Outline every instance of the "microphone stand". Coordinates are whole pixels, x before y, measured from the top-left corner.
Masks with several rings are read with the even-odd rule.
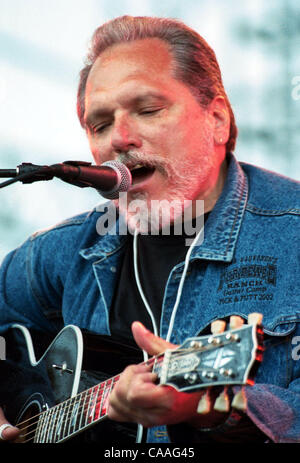
[[[0,169],[0,178],[14,177],[11,179],[1,183],[0,188],[3,188],[19,181],[23,183],[32,183],[36,181],[45,180],[49,180],[53,179],[54,175],[50,173],[52,169],[47,166],[36,166],[32,164],[28,163],[23,163],[16,169]]]
[[[32,183],[38,181],[43,181],[52,180],[56,176],[58,163],[50,166],[43,166],[35,165],[31,163],[22,163],[15,169],[0,169],[0,178],[11,178],[11,179],[1,183],[0,188],[3,188],[19,181],[20,181],[24,184]],[[92,164],[90,162],[80,161],[65,161],[63,164],[74,167],[74,180],[60,178],[68,183],[69,183],[82,188],[91,186],[93,186],[89,184],[81,181],[76,180],[77,170],[82,166],[89,166]]]

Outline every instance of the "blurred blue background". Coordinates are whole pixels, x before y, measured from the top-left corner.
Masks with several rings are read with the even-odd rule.
[[[76,117],[76,95],[78,78],[92,33],[102,23],[114,17],[125,14],[138,15],[152,15],[178,18],[199,32],[215,50],[223,73],[224,84],[234,109],[239,129],[239,137],[235,153],[238,158],[299,180],[300,163],[298,153],[300,145],[300,4],[299,0],[254,0],[248,1],[226,0],[73,0],[0,0],[0,169],[14,168],[22,162],[49,164],[71,159],[91,160],[87,141]],[[48,227],[61,220],[95,206],[101,200],[95,190],[77,188],[57,180],[29,185],[14,184],[0,191],[0,260],[11,249],[17,246],[35,230]]]

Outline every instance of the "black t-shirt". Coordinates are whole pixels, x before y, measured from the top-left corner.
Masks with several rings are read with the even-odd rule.
[[[186,244],[186,239],[191,240],[194,236],[188,236],[184,234],[178,235],[171,229],[170,235],[138,235],[137,240],[138,260],[138,271],[141,285],[145,296],[154,315],[158,331],[160,323],[161,312],[165,288],[169,275],[173,267],[179,263],[184,261],[187,252],[189,248]],[[131,331],[131,325],[133,321],[141,321],[149,330],[153,332],[153,328],[151,319],[147,311],[138,289],[134,274],[133,241],[133,236],[129,235],[125,246],[123,259],[119,271],[117,278],[117,282],[110,312],[110,318],[111,334],[114,339],[134,343]],[[207,219],[208,214],[205,214],[204,220]]]

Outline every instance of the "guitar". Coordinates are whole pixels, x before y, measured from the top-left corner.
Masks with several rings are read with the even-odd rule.
[[[48,373],[56,404],[52,406],[48,405],[42,394],[38,391],[30,396],[20,411],[16,424],[22,431],[16,442],[51,443],[60,443],[69,439],[106,418],[109,395],[121,375],[116,375],[79,393],[78,389],[81,373],[83,353],[83,338],[81,330],[77,326],[69,325],[60,331],[40,359],[36,360],[31,336],[27,328],[16,324],[13,328],[21,331],[24,338],[31,368],[42,368]],[[158,376],[158,384],[171,386],[180,391],[190,392],[214,386],[253,385],[255,372],[262,359],[263,331],[260,324],[244,325],[237,329],[226,331],[221,334],[189,338],[180,346],[150,359],[146,362]]]

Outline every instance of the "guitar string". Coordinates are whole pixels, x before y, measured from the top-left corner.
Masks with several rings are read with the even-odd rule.
[[[102,404],[105,404],[106,398],[109,394],[111,389],[117,382],[109,381],[111,382],[101,387],[103,385],[96,385],[92,388],[78,395],[79,396],[83,396],[76,400],[75,404],[79,404],[76,413],[75,424],[71,426],[71,422],[70,418],[74,414],[74,410],[67,411],[68,407],[72,407],[75,403],[65,403],[62,407],[60,403],[56,406],[49,409],[49,421],[48,426],[52,428],[52,433],[56,428],[58,422],[51,424],[51,409],[54,420],[56,420],[56,416],[53,412],[54,407],[58,409],[58,414],[63,413],[62,415],[63,423],[70,427],[74,428],[72,432],[68,431],[65,436],[65,430],[59,430],[59,440],[62,440],[69,436],[82,430],[88,426],[107,417],[106,409],[107,410],[106,404],[103,408]],[[36,428],[22,435],[22,439],[35,432]],[[36,422],[30,424],[26,429],[38,423],[38,419]],[[34,436],[22,443],[27,442],[35,437]],[[85,417],[85,421],[83,423],[83,417]],[[46,441],[48,441],[48,437],[46,436]],[[51,437],[50,442],[53,441]]]
[[[72,399],[75,399],[75,397],[78,397],[83,394],[86,393],[98,385],[96,385],[78,394],[74,397],[73,397],[66,399],[60,403],[55,405],[49,409],[47,410],[45,410],[21,422],[16,424],[17,427],[21,427],[20,426],[29,422],[34,419],[43,415],[53,409],[63,405],[64,404],[68,406],[69,406]],[[105,383],[103,382],[98,384],[101,385]],[[31,426],[32,424],[36,424],[38,421],[35,422],[30,425]],[[112,380],[114,379],[113,377]]]
[[[77,395],[78,398],[72,402],[72,398],[66,401],[56,405],[44,412],[31,418],[32,419],[38,416],[48,414],[50,419],[51,412],[56,419],[56,416],[54,410],[57,409],[59,415],[62,411],[63,413],[62,417],[65,424],[67,423],[69,418],[75,412],[72,410],[65,412],[68,408],[81,402],[84,402],[77,408],[77,414],[87,411],[91,408],[89,401],[92,397],[97,395],[97,402],[92,406],[92,410],[96,408],[101,402],[106,389],[111,384],[104,385],[101,390],[102,383],[101,385],[97,385]],[[38,420],[23,428],[27,430],[31,427],[37,424],[40,421]],[[22,435],[23,438],[36,431],[34,429]],[[80,427],[84,427],[89,423],[81,425],[82,417],[81,415],[80,422]],[[27,422],[24,420],[23,424]],[[101,394],[99,397],[99,391]],[[50,426],[51,424],[51,418],[50,420]],[[88,399],[88,401],[85,400]],[[17,425],[20,426],[20,424]]]
[[[66,434],[64,429],[62,432],[59,428],[59,434],[56,429],[57,423],[51,423],[51,418],[49,415],[50,420],[48,425],[56,435],[52,438],[48,439],[48,436],[42,436],[43,440],[45,440],[53,443],[53,438],[55,443],[57,437],[57,433],[59,437],[57,441],[63,440],[75,433],[76,433],[82,430],[86,427],[101,419],[104,419],[107,415],[106,413],[101,416],[103,408],[99,413],[97,418],[95,420],[95,414],[90,421],[91,414],[86,413],[91,409],[89,402],[84,404],[78,408],[77,412],[75,425],[71,427],[76,428],[72,432],[68,431]],[[71,423],[69,419],[73,412],[65,414],[62,406],[58,413],[62,413],[60,412],[63,411],[62,420],[63,418],[63,423],[70,427]],[[22,443],[26,443],[29,441],[34,439],[35,437],[36,428],[35,428],[25,434],[22,434],[22,438],[27,437],[31,434],[35,434],[33,436]],[[104,389],[103,388],[101,396],[98,396],[96,404],[92,406],[92,410],[96,410],[97,406],[101,403],[103,396]],[[92,392],[84,398],[84,402],[88,399],[88,402],[94,393]],[[85,417],[85,421],[86,422],[82,423],[83,414]],[[34,426],[38,421],[28,426]],[[78,415],[81,414],[78,422]],[[70,403],[67,407],[72,406]],[[56,419],[55,413],[53,418]],[[57,407],[53,407],[52,410]],[[86,421],[88,417],[88,423]],[[75,427],[78,426],[78,429]],[[47,431],[44,433],[47,434]],[[26,430],[28,430],[27,426]]]
[[[57,409],[65,407],[65,408],[70,406],[73,398],[73,402],[75,398],[83,395],[88,393],[92,394],[92,390],[96,388],[101,389],[101,386],[103,386],[102,392],[104,392],[108,382],[109,382],[110,380],[111,384],[116,384],[117,380],[115,379],[121,375],[119,374],[115,376],[84,391],[83,391],[76,396],[72,398],[69,398],[45,411],[43,411],[21,422],[16,424],[17,427],[21,427],[22,425],[27,424],[26,428],[22,428],[27,430],[27,428],[35,425],[39,423],[39,418],[43,415],[50,412],[52,410]],[[150,366],[156,362],[154,361],[159,361],[161,356],[165,354],[159,354],[153,357],[146,362],[143,362],[142,365],[144,364]],[[66,422],[73,412],[72,410],[64,417]],[[30,432],[22,435],[22,437],[26,437],[31,431]],[[86,405],[81,405],[80,410],[82,413],[82,407]],[[35,419],[37,420],[31,423],[29,422]],[[100,401],[103,399],[101,394]],[[89,409],[89,403],[88,406]],[[97,401],[96,404],[97,406]]]
[[[79,426],[78,429],[71,433],[67,432],[66,437],[62,432],[63,436],[61,438],[63,439],[74,433],[84,429],[86,427],[97,421],[106,417],[107,416],[106,412],[101,417],[101,413],[107,408],[102,408],[96,419],[91,414],[85,413],[90,410],[95,412],[95,411],[101,403],[106,391],[108,385],[110,389],[111,384],[108,384],[100,390],[100,385],[96,385],[88,390],[84,391],[76,396],[78,397],[77,402],[72,401],[78,404],[83,400],[83,402],[78,408],[76,414],[76,421],[74,427]],[[63,412],[62,418],[64,424],[71,425],[69,418],[73,415],[74,411],[72,410],[65,412],[68,408],[73,406],[71,399],[67,399],[67,401],[63,402],[40,414],[35,416],[36,417],[48,413],[50,420],[47,424],[54,429],[57,423],[52,426],[51,419],[51,411],[53,414],[54,419],[56,419],[56,415],[53,411],[56,407],[59,413]],[[22,438],[26,437],[36,431],[36,428],[21,435]],[[39,419],[26,427],[25,430],[39,423]],[[96,399],[96,403],[92,398],[92,408],[90,405],[90,400],[94,395]],[[82,418],[84,414],[86,423],[82,424]],[[77,418],[78,414],[82,414],[81,415],[78,423]],[[101,395],[98,395],[100,391]],[[31,439],[34,439],[34,435]],[[24,442],[22,443],[28,442],[28,440]]]
[[[103,396],[106,391],[107,386],[115,385],[119,378],[120,374],[115,376],[84,391],[83,391],[73,398],[69,398],[45,411],[39,413],[28,419],[16,424],[16,426],[20,427],[25,424],[27,425],[24,430],[38,424],[41,416],[48,413],[49,414],[56,408],[59,412],[64,408],[72,406],[72,401],[79,404],[77,414],[81,412],[81,415],[90,409],[90,403],[86,403],[86,397],[90,400],[93,395],[97,397],[95,402],[93,404],[92,410],[96,410],[101,403]],[[203,348],[198,349],[192,348],[176,349],[176,354],[181,353],[185,354],[189,351],[193,352],[197,350],[204,351]],[[165,354],[160,354],[157,356],[153,357],[146,362],[141,363],[150,366],[150,365],[161,358]],[[82,429],[96,421],[97,421],[106,416],[106,414],[100,416],[102,411],[101,409],[97,419],[93,418],[90,423],[86,423],[81,427],[78,430]],[[65,415],[63,415],[64,422],[67,422],[74,412],[72,409]],[[37,429],[36,428],[22,435],[22,437],[26,437]],[[221,347],[228,343],[226,343],[216,346]],[[211,350],[217,347],[215,346],[210,346]],[[85,395],[82,405],[81,403],[84,393]],[[37,418],[37,420],[31,423],[29,422]],[[206,346],[204,350],[208,350]],[[77,402],[76,397],[78,397]]]
[[[64,430],[61,434],[60,428],[58,441],[63,440],[91,425],[98,421],[107,417],[106,408],[101,406],[104,402],[102,398],[108,395],[113,385],[113,381],[107,381],[107,384],[101,389],[102,384],[100,385],[96,385],[88,390],[82,392],[82,396],[79,401],[77,399],[77,404],[82,402],[78,408],[76,414],[76,418],[75,425],[72,425],[73,429],[71,433],[68,429],[66,436]],[[74,415],[72,409],[70,413],[63,411],[63,416],[62,414],[63,421],[70,429],[71,425],[70,415]],[[49,428],[52,428],[52,433],[56,431],[57,422],[53,424],[51,422],[51,416],[50,419]],[[21,437],[25,437],[35,432],[35,429],[25,434]],[[50,440],[46,434],[46,442],[53,442],[52,434]],[[34,436],[24,442],[25,443],[34,438]],[[83,415],[86,421],[82,424]],[[67,405],[67,407],[75,405],[71,403]],[[63,405],[66,409],[66,404]],[[53,419],[56,419],[55,414]],[[49,430],[44,433],[47,434]],[[93,413],[89,413],[90,410]],[[56,439],[55,435],[53,439]]]

